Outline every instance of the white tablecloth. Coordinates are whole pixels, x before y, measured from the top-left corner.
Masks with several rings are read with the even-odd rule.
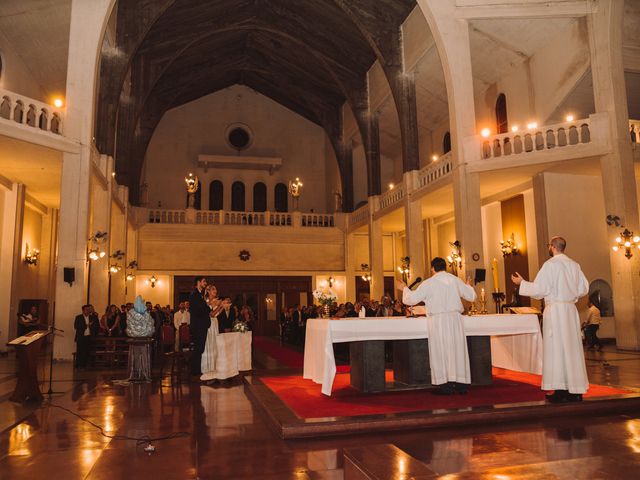
[[[411,318],[401,317],[376,317],[378,318],[318,319],[309,319],[307,323],[304,358],[303,378],[322,384],[322,393],[330,395],[336,372],[333,343],[375,340],[395,340],[427,338],[426,317]],[[493,315],[463,316],[465,332],[467,336],[491,336],[492,365],[497,367],[537,374],[542,373],[542,338],[537,315],[506,315]]]

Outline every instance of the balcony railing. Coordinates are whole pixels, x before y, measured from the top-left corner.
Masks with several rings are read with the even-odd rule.
[[[169,224],[229,225],[240,226],[261,226],[317,228],[333,227],[338,226],[336,214],[327,214],[292,212],[247,212],[225,211],[179,210],[155,209],[148,209],[147,223]]]
[[[399,202],[404,198],[405,194],[405,189],[404,185],[398,185],[388,190],[380,195],[379,200],[379,205],[380,211],[395,204]]]
[[[350,214],[349,219],[349,230],[363,225],[368,224],[369,220],[370,213],[369,204],[367,204],[362,206]]]
[[[453,170],[452,156],[450,152],[441,156],[431,164],[421,169],[418,173],[418,188],[423,188],[450,174]]]
[[[32,99],[4,89],[0,89],[0,118],[20,124],[56,134],[62,134],[63,120],[63,111],[45,103]]]
[[[496,135],[482,141],[482,158],[486,159],[526,153],[533,154],[545,152],[550,149],[567,147],[591,142],[591,118],[533,128],[520,132],[513,132]]]

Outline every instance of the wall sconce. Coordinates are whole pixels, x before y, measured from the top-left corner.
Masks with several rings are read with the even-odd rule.
[[[118,273],[122,268],[122,267],[116,264],[111,264],[109,268],[109,272],[113,274]]]
[[[400,260],[402,265],[397,267],[398,271],[401,273],[402,277],[402,281],[406,283],[410,277],[410,257],[406,256],[401,258]]]
[[[327,281],[328,281],[329,288],[332,288],[335,282],[335,279],[331,276],[330,275]]]
[[[88,239],[88,253],[87,253],[89,260],[95,261],[102,258],[106,257],[106,252],[100,248],[100,245],[104,243],[108,235],[107,232],[98,231]]]
[[[26,247],[26,252],[25,256],[24,261],[27,265],[37,265],[39,258],[40,251],[37,249],[31,249],[29,248],[29,244],[27,242]]]
[[[634,248],[640,248],[640,236],[634,236],[633,232],[632,232],[625,228],[615,240],[617,244],[612,247],[612,250],[616,252],[624,248],[625,256],[627,259],[631,259],[633,255],[632,250]]]
[[[265,300],[266,303],[269,307],[273,303],[273,299],[269,297],[266,297]]]
[[[462,262],[461,245],[459,240],[455,240],[454,242],[450,242],[450,246],[452,247],[451,255],[447,256],[447,261],[454,275],[457,275],[458,269],[462,267]]]
[[[510,237],[506,240],[500,240],[500,248],[504,258],[511,255],[517,255],[519,252],[519,250],[515,243],[514,233],[512,233]]]
[[[111,256],[110,254],[110,258],[116,260],[116,262],[112,264],[110,264],[109,268],[109,272],[113,274],[117,273],[122,270],[122,268],[117,262],[125,257],[125,252],[121,250],[116,250]]]
[[[154,276],[156,275],[153,275],[145,282],[151,286],[151,288],[155,288],[156,284],[158,284],[160,283],[158,279]]]
[[[365,263],[361,264],[361,270],[364,272],[361,277],[365,282],[370,282],[372,277],[371,276],[369,269],[369,265]]]
[[[137,268],[137,262],[138,261],[134,260],[127,265],[127,272],[126,279],[127,281],[131,281],[135,278],[135,274],[134,272]]]

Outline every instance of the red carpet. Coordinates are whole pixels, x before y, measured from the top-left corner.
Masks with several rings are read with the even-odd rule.
[[[467,395],[445,396],[435,396],[427,391],[410,391],[373,394],[361,394],[350,386],[349,373],[336,375],[331,398],[323,395],[320,390],[321,386],[299,376],[261,377],[262,381],[288,406],[301,418],[311,418],[396,413],[426,410],[458,408],[544,400],[544,393],[540,389],[541,376],[494,368],[494,383],[490,386],[472,387]],[[605,386],[591,385],[586,397],[617,395],[633,392]],[[393,371],[387,371],[387,380],[392,381]]]
[[[253,347],[274,358],[274,359],[290,368],[303,369],[304,357],[303,353],[297,351],[288,346],[283,346],[276,340],[262,336],[254,336],[252,341]],[[343,366],[337,365],[337,373],[347,373],[351,370],[349,366]]]

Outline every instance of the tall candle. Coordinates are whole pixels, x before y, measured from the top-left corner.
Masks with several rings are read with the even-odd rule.
[[[481,290],[480,298],[481,302],[485,302],[485,290],[483,287]]]
[[[491,265],[492,270],[494,289],[495,292],[499,292],[500,290],[499,278],[498,269],[498,263],[496,258],[495,257],[492,261],[492,267]]]

